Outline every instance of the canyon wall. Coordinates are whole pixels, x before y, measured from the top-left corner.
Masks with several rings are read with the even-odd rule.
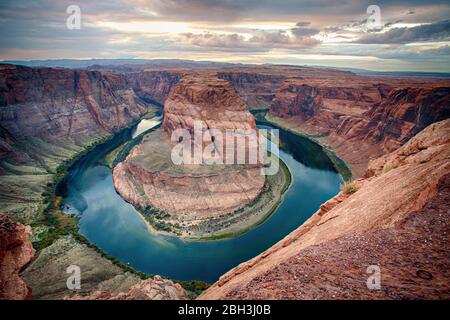
[[[232,84],[243,101],[245,102],[249,109],[262,109],[269,108],[272,101],[279,87],[286,78],[283,74],[274,74],[255,71],[253,70],[243,71],[237,70],[226,70],[218,72],[218,77],[228,81]]]
[[[448,118],[450,114],[450,80],[430,80],[377,78],[352,75],[342,76],[331,75],[326,79],[305,78],[301,79],[289,79],[284,82],[273,100],[268,117],[270,121],[297,132],[313,136],[320,143],[330,146],[350,167],[356,177],[360,177],[364,174],[369,160],[396,149],[429,124]]]
[[[15,162],[33,162],[33,155],[24,148],[20,148],[20,143],[26,143],[30,140],[35,139],[58,145],[70,144],[77,145],[83,145],[94,137],[112,133],[122,129],[146,113],[147,107],[128,86],[124,78],[118,75],[93,71],[62,69],[38,68],[31,68],[19,66],[0,65],[0,119],[2,148],[0,152],[4,158],[10,158],[15,153],[23,152],[22,157],[14,157]],[[11,147],[11,140],[16,144],[14,148]]]
[[[448,254],[450,247],[448,236],[450,229],[448,206],[450,186],[450,119],[430,125],[397,150],[370,163],[367,178],[355,181],[351,189],[345,190],[321,206],[317,212],[301,226],[265,252],[229,271],[198,298],[203,299],[421,299],[449,299],[450,260]],[[379,287],[367,287],[368,279],[375,269],[381,272],[381,282]]]
[[[171,89],[179,80],[185,72],[173,70],[174,71],[146,71],[131,73],[122,74],[127,82],[129,87],[133,89],[137,96],[147,102],[163,106],[165,101],[169,94]]]
[[[95,71],[45,68],[32,68],[10,65],[0,65],[0,210],[16,213],[27,219],[36,212],[37,207],[42,200],[42,193],[60,164],[76,155],[90,145],[129,126],[148,112],[148,105],[140,99],[122,76],[114,74]]]

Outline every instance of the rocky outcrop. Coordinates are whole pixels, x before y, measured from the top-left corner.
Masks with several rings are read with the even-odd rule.
[[[255,199],[264,187],[265,179],[261,172],[261,164],[207,164],[203,161],[199,164],[175,164],[171,157],[173,148],[178,141],[171,141],[171,135],[177,129],[186,129],[192,134],[188,143],[201,148],[205,145],[212,144],[218,155],[231,151],[222,146],[222,151],[218,140],[201,140],[199,146],[194,137],[194,122],[200,123],[203,134],[212,129],[225,133],[227,129],[256,129],[255,120],[229,82],[218,78],[214,74],[186,75],[173,88],[165,104],[162,129],[147,135],[138,146],[134,148],[125,161],[116,166],[113,173],[113,179],[117,191],[127,201],[142,208],[152,207],[178,217],[185,217],[180,221],[171,221],[177,224],[188,221],[200,221],[232,212],[241,208]]]
[[[231,270],[198,298],[203,299],[450,299],[450,262],[448,251],[450,246],[448,235],[450,230],[448,206],[448,196],[450,189],[450,119],[429,126],[396,151],[370,163],[367,179],[357,181],[354,187],[357,191],[349,194],[341,193],[327,203],[302,226],[265,252]],[[370,276],[378,267],[381,274],[380,287],[370,289],[367,285]]]
[[[169,135],[177,128],[189,129],[193,133],[194,125],[194,121],[201,121],[205,129],[212,128],[224,131],[228,129],[256,129],[254,117],[249,113],[245,104],[236,93],[232,85],[228,81],[217,78],[215,74],[197,75],[184,76],[173,89],[164,106],[164,119],[162,127]]]
[[[126,80],[128,84],[140,98],[147,102],[159,105],[163,105],[170,92],[171,88],[176,84],[183,75],[184,71],[177,71],[144,71],[124,74],[123,76]]]
[[[31,299],[31,290],[21,278],[18,273],[31,261],[35,252],[29,239],[31,235],[31,228],[15,222],[9,217],[0,213],[0,299],[13,300]]]
[[[95,291],[85,295],[76,295],[63,298],[66,300],[187,300],[188,298],[185,291],[180,284],[164,279],[158,276],[154,276],[154,277],[143,281],[133,286],[126,292],[122,292],[115,294],[105,291]]]
[[[447,80],[424,81],[405,79],[403,81],[386,78],[382,79],[349,75],[344,78],[330,74],[328,78],[320,79],[290,79],[285,81],[272,103],[269,114],[270,120],[298,132],[316,136],[320,143],[330,146],[350,167],[356,177],[361,177],[367,168],[368,161],[397,148],[429,124],[449,117],[450,84]]]

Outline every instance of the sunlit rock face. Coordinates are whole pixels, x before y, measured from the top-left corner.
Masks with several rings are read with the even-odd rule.
[[[194,121],[201,121],[205,128],[212,128],[221,130],[234,129],[255,129],[255,120],[248,110],[245,104],[236,93],[234,88],[228,81],[220,79],[213,74],[204,74],[200,75],[189,75],[184,77],[180,81],[172,90],[165,104],[164,114],[163,129],[170,134],[177,128],[185,128],[193,131],[194,125]]]

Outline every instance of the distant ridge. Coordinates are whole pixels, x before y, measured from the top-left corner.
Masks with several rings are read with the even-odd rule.
[[[132,65],[145,65],[149,67],[172,68],[207,68],[222,67],[245,66],[273,66],[299,68],[297,67],[337,70],[352,72],[359,75],[376,76],[420,77],[445,78],[450,78],[450,73],[440,72],[395,71],[376,71],[357,68],[314,65],[271,64],[259,64],[201,61],[178,59],[132,59],[121,58],[119,59],[59,59],[37,60],[6,60],[0,61],[2,63],[27,66],[32,67],[75,68],[102,67],[109,66]]]

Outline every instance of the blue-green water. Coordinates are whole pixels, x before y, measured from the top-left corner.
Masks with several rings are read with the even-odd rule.
[[[334,196],[338,192],[341,178],[334,170],[332,164],[320,147],[305,139],[283,131],[280,132],[280,156],[290,169],[292,176],[292,183],[285,195],[283,201],[271,217],[262,224],[243,235],[230,239],[202,241],[184,241],[174,237],[151,234],[137,212],[116,193],[112,181],[111,171],[104,163],[105,156],[121,143],[132,138],[136,128],[119,133],[113,140],[97,147],[81,159],[70,169],[69,173],[60,186],[66,210],[80,215],[80,233],[110,255],[138,270],[151,274],[157,274],[180,280],[200,280],[213,282],[231,268],[257,255],[274,244],[299,226],[313,214],[323,202]]]

